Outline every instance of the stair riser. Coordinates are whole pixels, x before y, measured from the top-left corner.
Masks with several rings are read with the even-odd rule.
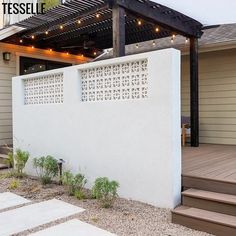
[[[187,206],[201,209],[211,211],[220,213],[230,215],[236,216],[236,205],[234,205],[226,203],[219,202],[208,200],[191,197],[187,196],[183,196],[182,200],[182,204],[185,206]]]
[[[190,177],[184,176],[182,178],[182,182],[184,189],[193,188],[198,189],[215,192],[229,194],[236,195],[236,184],[232,183],[223,182],[215,180],[211,180],[194,177]]]
[[[227,236],[236,235],[236,228],[234,228],[227,226],[222,225],[202,220],[184,216],[178,214],[172,213],[172,221],[173,223],[182,225],[187,227],[190,228],[201,231],[216,235],[217,236]]]
[[[6,159],[0,158],[0,164],[6,164]]]

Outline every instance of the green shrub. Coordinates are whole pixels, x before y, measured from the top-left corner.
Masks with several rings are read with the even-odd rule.
[[[23,151],[19,149],[17,149],[15,155],[13,155],[13,162],[12,162],[14,165],[16,171],[16,175],[18,175],[18,177],[22,177],[24,175],[23,172],[24,169],[27,162],[29,158],[29,152]]]
[[[45,157],[43,156],[39,158],[34,158],[33,161],[33,165],[36,169],[37,173],[40,178],[41,182],[45,185],[51,183],[53,178],[57,176],[58,174],[58,165],[57,160],[53,157],[48,155],[48,156]]]
[[[74,175],[69,171],[65,172],[64,171],[62,178],[62,184],[66,186],[67,186],[68,194],[72,196],[73,195],[80,199],[84,198],[83,189],[87,181],[84,175],[80,174]]]
[[[98,200],[103,208],[108,208],[112,207],[114,202],[118,195],[117,192],[118,186],[119,188],[119,183],[116,181],[111,181],[106,177],[102,177],[104,178],[97,178],[95,181],[95,183],[92,189],[92,194],[94,198],[98,199]]]
[[[14,179],[10,182],[10,184],[8,188],[12,190],[17,189],[18,188],[20,183],[19,182],[18,180]]]
[[[80,190],[75,190],[74,195],[77,199],[81,200],[85,198],[85,195],[82,189]]]

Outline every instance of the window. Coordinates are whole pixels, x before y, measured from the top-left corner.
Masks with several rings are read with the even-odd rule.
[[[71,66],[73,64],[59,62],[53,61],[44,60],[32,58],[24,57],[20,57],[20,75],[23,75],[35,73],[43,71],[55,69]]]

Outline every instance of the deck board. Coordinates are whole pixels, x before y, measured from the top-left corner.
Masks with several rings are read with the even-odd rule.
[[[219,145],[201,144],[199,148],[188,147],[184,147],[182,151],[182,172],[183,176],[189,176],[205,178],[215,180],[225,181],[227,182],[236,183],[236,146]]]

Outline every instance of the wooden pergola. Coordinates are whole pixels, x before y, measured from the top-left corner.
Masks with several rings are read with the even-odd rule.
[[[170,37],[174,40],[175,35],[179,34],[190,40],[190,70],[191,112],[191,145],[196,147],[199,146],[199,114],[198,69],[198,40],[202,35],[202,24],[195,20],[181,13],[160,4],[147,0],[68,0],[63,4],[48,10],[45,14],[35,15],[16,24],[16,26],[22,27],[23,30],[3,40],[5,42],[22,45],[35,47],[63,52],[66,50],[73,54],[82,54],[88,56],[97,56],[104,49],[113,47],[113,57],[120,57],[125,55],[125,45],[158,39],[159,38]]]

